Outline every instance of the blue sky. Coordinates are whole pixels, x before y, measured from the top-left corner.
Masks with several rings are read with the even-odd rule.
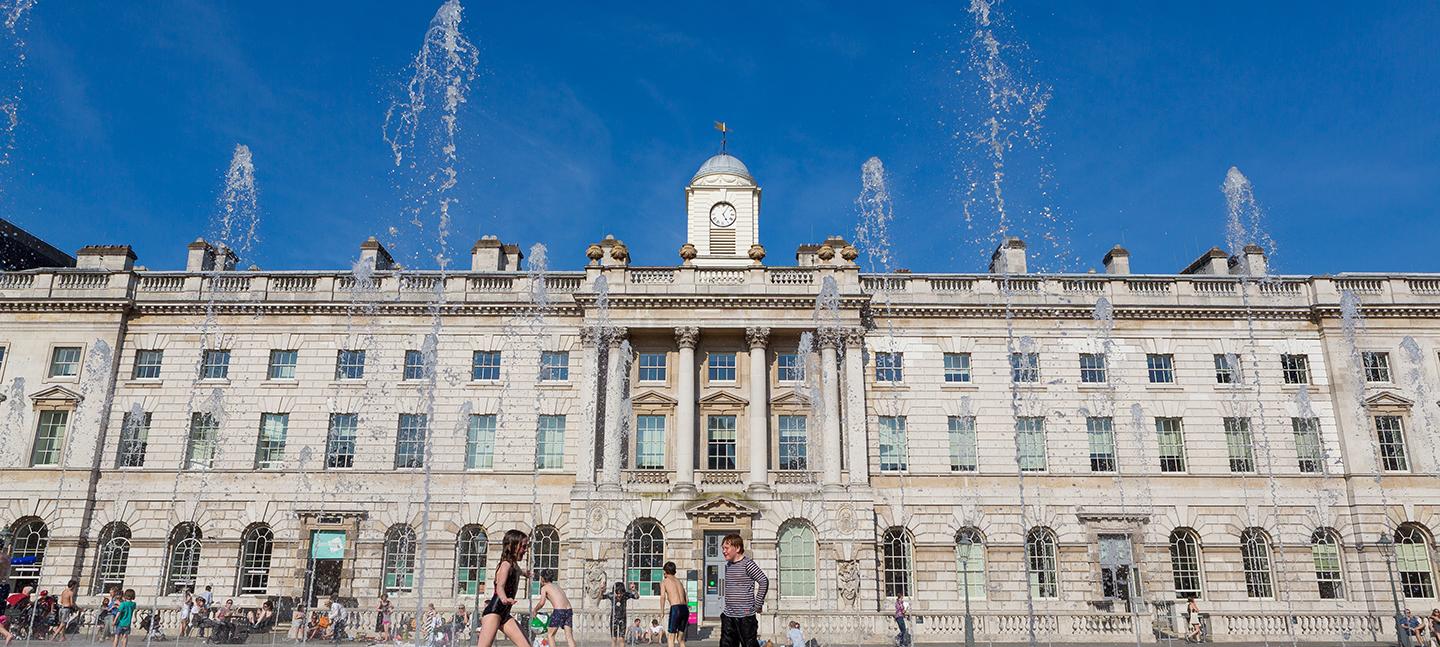
[[[453,239],[463,251],[482,234],[549,247],[552,268],[580,267],[585,246],[609,232],[626,241],[638,264],[674,264],[683,238],[683,185],[717,145],[713,119],[732,124],[731,150],[746,162],[763,186],[762,238],[775,264],[789,263],[796,245],[854,231],[860,164],[878,155],[889,170],[897,215],[891,234],[899,266],[918,271],[981,272],[989,255],[961,219],[961,165],[981,158],[954,134],[970,129],[976,81],[964,64],[972,23],[963,3],[732,2],[728,3],[491,3],[469,1],[462,29],[480,48],[482,69],[460,118],[460,176]],[[1045,132],[1056,185],[1049,199],[1069,219],[1076,271],[1094,267],[1111,244],[1124,243],[1138,272],[1171,273],[1224,239],[1224,202],[1218,186],[1234,164],[1253,181],[1279,249],[1273,261],[1280,272],[1434,271],[1440,196],[1440,60],[1430,39],[1440,22],[1440,4],[1429,2],[1347,3],[1040,3],[1015,0],[1000,5],[1031,79],[1052,86]],[[348,268],[361,241],[405,220],[381,123],[438,3],[68,2],[40,0],[28,17],[25,64],[5,71],[6,84],[24,83],[10,166],[0,170],[0,214],[65,250],[96,243],[129,243],[152,270],[183,267],[184,244],[207,230],[233,146],[244,142],[254,151],[262,216],[253,262],[267,269]],[[1036,189],[1019,167],[1011,191],[1022,198]]]

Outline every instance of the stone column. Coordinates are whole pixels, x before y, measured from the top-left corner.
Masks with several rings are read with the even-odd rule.
[[[849,482],[851,486],[868,487],[868,425],[865,399],[863,353],[864,329],[854,328],[845,332],[844,378],[845,384],[845,424],[849,446],[848,461]]]
[[[598,390],[600,364],[597,344],[599,335],[597,329],[585,327],[579,330],[582,361],[581,367],[582,373],[581,395],[591,401],[591,405],[583,407],[585,412],[581,421],[580,438],[580,455],[577,461],[577,470],[574,490],[579,493],[594,484],[596,467],[597,441],[596,428],[597,424],[596,413],[599,409],[599,397]]]
[[[766,347],[770,330],[764,327],[746,328],[746,337],[749,349],[749,361],[750,399],[748,412],[749,446],[747,489],[751,491],[769,491],[768,474],[768,367]]]
[[[603,463],[600,488],[611,491],[618,491],[620,487],[624,438],[621,431],[624,422],[621,407],[626,376],[621,371],[621,346],[627,334],[627,330],[621,327],[607,329],[606,336],[608,355],[605,403],[604,441]]]
[[[695,352],[700,330],[695,327],[676,327],[675,333],[679,354],[678,364],[676,368],[678,399],[676,418],[676,443],[675,462],[676,476],[675,491],[690,493],[695,492],[694,475],[696,427],[696,367]]]
[[[841,340],[841,330],[834,328],[822,328],[817,332],[821,349],[821,365],[823,412],[823,465],[822,484],[827,490],[840,488],[842,447],[841,442],[840,393],[837,366],[837,347]]]

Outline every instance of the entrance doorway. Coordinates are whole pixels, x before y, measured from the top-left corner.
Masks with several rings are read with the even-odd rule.
[[[724,568],[726,561],[721,550],[722,539],[731,531],[705,532],[703,539],[704,543],[704,568],[702,585],[703,591],[703,617],[707,619],[719,619],[724,607]]]
[[[341,591],[341,585],[347,536],[344,530],[312,530],[307,571],[305,600],[307,605],[313,608],[321,598],[338,595]]]

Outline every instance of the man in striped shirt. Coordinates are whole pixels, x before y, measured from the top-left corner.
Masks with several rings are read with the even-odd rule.
[[[724,573],[724,608],[722,613],[720,647],[756,647],[758,642],[758,625],[757,614],[761,612],[769,584],[768,578],[755,562],[745,554],[743,539],[737,534],[729,534],[722,540],[722,553],[727,561]]]

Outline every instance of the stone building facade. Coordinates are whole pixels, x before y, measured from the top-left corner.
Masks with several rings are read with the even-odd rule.
[[[507,528],[532,533],[532,566],[556,570],[578,604],[582,633],[604,631],[596,591],[617,579],[638,585],[648,611],[661,562],[674,561],[696,581],[701,621],[718,615],[718,537],[737,531],[772,578],[765,630],[798,618],[814,636],[881,637],[896,592],[912,596],[919,640],[958,640],[967,603],[981,637],[1131,641],[1175,622],[1175,607],[1196,596],[1217,637],[1365,638],[1385,635],[1393,570],[1401,605],[1436,607],[1434,528],[1440,528],[1440,455],[1435,376],[1440,373],[1440,277],[1429,275],[1269,276],[1257,247],[1237,259],[1213,250],[1176,275],[1131,275],[1126,250],[1111,250],[1103,274],[1045,275],[1027,272],[1023,242],[1004,241],[988,274],[864,274],[855,248],[838,238],[799,248],[794,265],[769,266],[758,236],[760,188],[739,159],[723,154],[706,161],[687,189],[687,242],[675,267],[632,267],[624,243],[609,237],[588,248],[583,271],[526,271],[519,248],[487,237],[473,246],[471,272],[400,271],[381,244],[367,240],[353,272],[238,271],[228,250],[197,240],[184,271],[139,270],[128,247],[85,247],[73,268],[0,273],[0,413],[11,582],[56,589],[75,577],[89,596],[122,582],[146,603],[172,609],[179,589],[208,585],[250,607],[263,598],[337,595],[368,610],[385,590],[404,608],[482,603]]]

